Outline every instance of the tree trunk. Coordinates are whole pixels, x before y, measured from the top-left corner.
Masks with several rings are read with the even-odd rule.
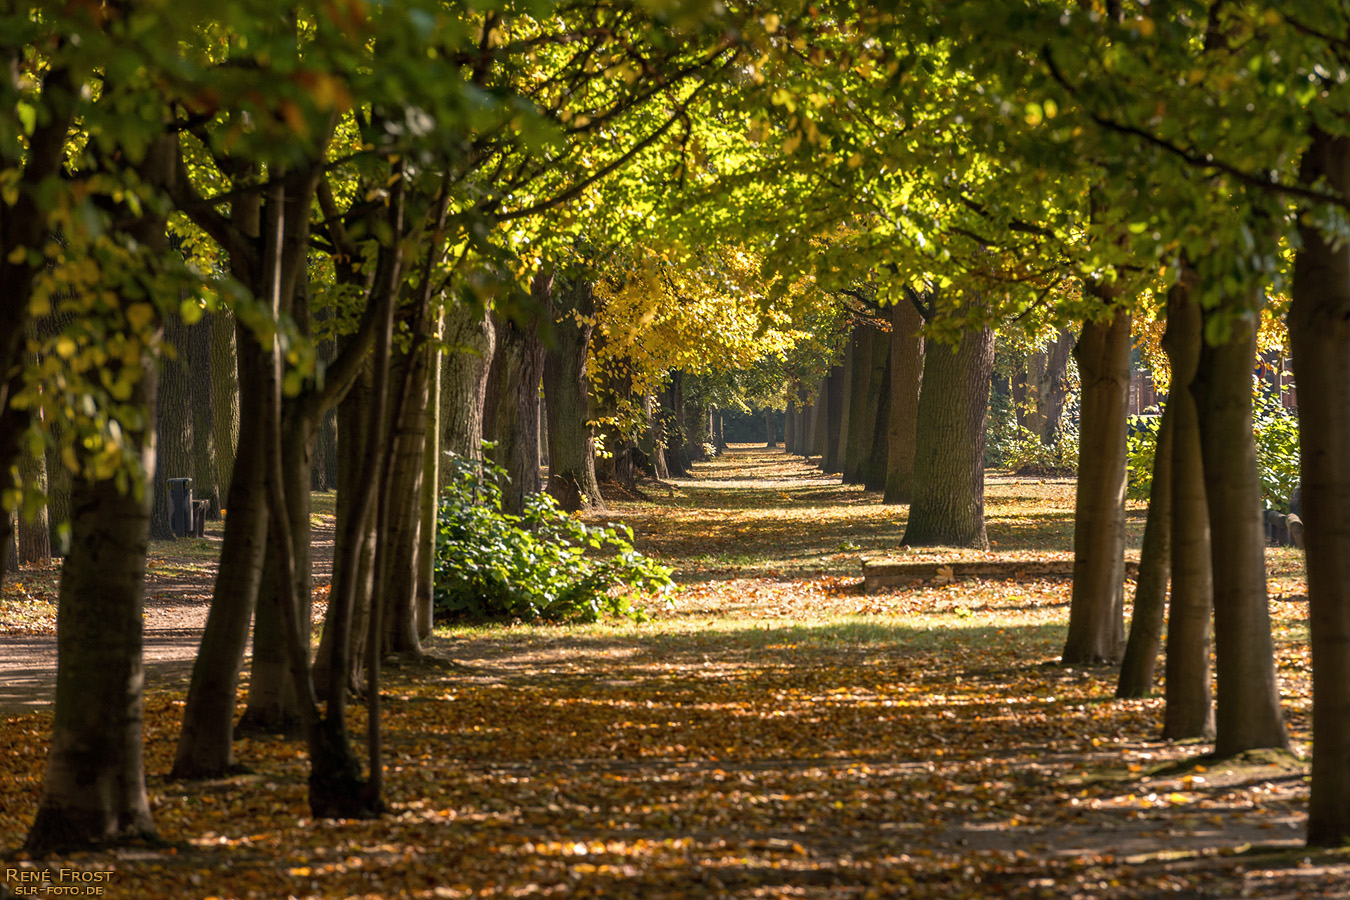
[[[861,472],[862,482],[867,491],[882,491],[885,487],[889,454],[888,442],[890,426],[891,384],[891,334],[876,329],[873,340],[872,372],[868,397],[868,416],[871,420],[871,433],[865,442],[870,448],[868,458],[864,460]]]
[[[671,370],[667,375],[666,384],[660,395],[657,414],[661,451],[668,477],[687,477],[690,473],[681,453],[683,445],[683,394],[681,383],[684,374],[678,370]]]
[[[1046,445],[1052,444],[1061,418],[1068,390],[1067,368],[1074,342],[1073,332],[1069,327],[1060,330],[1049,345],[1030,354],[1027,359],[1024,383],[1025,387],[1024,409],[1019,410],[1019,421]]]
[[[984,516],[984,438],[995,350],[995,334],[990,328],[966,331],[957,346],[929,345],[925,354],[923,381],[916,424],[915,491],[902,544],[912,546],[946,546],[988,548]]]
[[[658,398],[649,392],[643,399],[644,416],[647,424],[639,441],[639,446],[649,459],[653,475],[659,481],[665,481],[671,477],[663,444],[663,427],[660,420],[664,414],[663,409]]]
[[[844,451],[841,455],[842,463],[842,479],[844,484],[862,484],[865,465],[870,456],[875,424],[876,406],[869,404],[873,379],[873,347],[876,330],[870,323],[862,323],[855,328],[851,354],[851,381],[846,389],[849,395],[848,412],[848,428]]]
[[[818,458],[818,464],[823,471],[828,450],[829,420],[833,413],[829,404],[829,376],[822,377],[817,386],[817,394],[811,426],[810,447],[810,455]]]
[[[496,444],[492,459],[507,470],[509,482],[503,486],[502,509],[512,515],[522,515],[527,498],[540,492],[542,485],[539,469],[539,392],[544,366],[544,349],[540,341],[540,323],[536,320],[520,326],[511,321],[494,316],[496,348],[492,364],[496,386],[495,402],[491,417],[493,426],[488,438]],[[531,292],[542,311],[550,308],[554,278],[551,271],[536,275]]]
[[[171,526],[168,478],[191,478],[195,470],[193,431],[194,415],[190,373],[188,368],[189,328],[175,315],[165,320],[164,339],[169,348],[163,357],[158,386],[156,436],[156,477],[152,483],[154,498],[150,536],[155,539],[171,539],[175,536]]]
[[[846,389],[846,366],[840,365],[831,368],[827,378],[827,409],[825,447],[821,465],[822,473],[835,474],[841,472],[842,467],[841,446],[843,439],[846,406],[848,393]]]
[[[1192,389],[1197,401],[1212,540],[1211,549],[1214,586],[1214,617],[1216,708],[1215,753],[1223,757],[1258,748],[1288,749],[1289,741],[1282,717],[1271,634],[1265,568],[1265,547],[1261,494],[1253,432],[1252,375],[1262,294],[1251,297],[1230,297],[1217,310],[1207,311],[1206,318],[1224,316],[1232,328],[1227,342],[1202,348],[1199,370]]]
[[[142,753],[143,686],[142,649],[142,611],[149,508],[130,491],[122,493],[111,480],[94,483],[77,480],[73,499],[72,546],[62,571],[58,615],[58,670],[52,738],[37,816],[27,838],[26,849],[35,855],[98,844],[155,837],[155,828],[148,805]],[[148,448],[148,436],[126,430],[123,435]],[[145,387],[153,383],[153,375],[147,373]]]
[[[68,551],[70,534],[72,476],[57,448],[49,446],[46,453],[47,500],[46,511],[49,526],[50,544],[54,556],[64,557]]]
[[[330,597],[351,594],[351,620],[345,625],[347,635],[343,667],[347,671],[346,690],[359,693],[363,678],[363,657],[359,650],[364,646],[373,588],[373,560],[375,540],[374,508],[367,510],[364,522],[352,521],[359,489],[365,438],[369,427],[373,385],[371,366],[367,364],[352,389],[338,406],[339,448],[333,580],[330,586]],[[331,701],[334,642],[340,621],[331,613],[326,617],[314,666],[314,678],[318,697]],[[337,565],[338,560],[356,559],[349,577],[347,565]]]
[[[224,309],[209,315],[212,392],[213,439],[223,497],[228,501],[241,429],[239,362],[237,357],[235,316],[232,310]]]
[[[921,333],[923,322],[918,310],[907,298],[892,306],[891,374],[887,448],[888,453],[883,502],[888,504],[909,503],[915,487],[916,426],[924,355],[924,340]]]
[[[695,402],[686,403],[685,436],[685,451],[690,460],[706,461],[708,457],[707,448],[711,441],[709,410],[706,401],[700,400]]]
[[[1209,516],[1196,405],[1190,389],[1198,366],[1203,330],[1199,308],[1191,302],[1184,281],[1169,294],[1167,329],[1163,340],[1173,374],[1167,414],[1172,417],[1172,491],[1171,590],[1165,670],[1165,707],[1163,737],[1167,739],[1211,739],[1215,733],[1210,664],[1211,617],[1213,605]]]
[[[440,474],[440,403],[442,366],[440,358],[439,342],[443,335],[444,310],[438,313],[434,336],[438,344],[427,349],[430,354],[429,392],[426,415],[426,429],[423,442],[423,472],[421,486],[418,559],[414,598],[418,640],[428,639],[432,634],[434,623],[434,592]]]
[[[321,419],[315,445],[311,490],[326,492],[337,489],[337,410],[335,406],[325,412]],[[336,353],[337,343],[335,339],[324,339],[315,343],[316,359],[325,366],[331,364]],[[332,311],[326,307],[316,312],[315,321],[326,322],[332,318]]]
[[[764,412],[764,417],[766,432],[765,446],[769,449],[778,447],[776,420],[776,415],[772,409],[766,409]]]
[[[1172,436],[1174,415],[1169,404],[1164,411],[1157,439],[1148,510],[1129,632],[1116,693],[1117,698],[1139,698],[1151,696],[1165,615],[1170,569],[1172,514]]]
[[[246,325],[230,313],[221,312],[212,317],[212,348],[215,394],[224,401],[214,408],[214,431],[222,476],[228,478],[225,525],[212,600],[190,683],[172,774],[176,778],[208,778],[227,774],[233,767],[233,733],[238,679],[262,580],[268,534],[261,402],[264,389],[262,349]],[[232,224],[241,234],[256,239],[261,237],[261,200],[248,197],[232,204]],[[260,285],[257,261],[241,256],[230,257],[231,274],[244,285]],[[233,374],[221,370],[233,359]]]
[[[32,516],[25,516],[21,510],[17,520],[17,561],[22,564],[46,564],[52,557],[51,533],[46,502],[32,510]],[[19,458],[19,470],[20,482],[26,491],[31,490],[46,494],[48,486],[45,454],[35,456],[25,453]]]
[[[548,432],[550,465],[547,489],[562,508],[569,511],[603,509],[604,505],[595,474],[593,428],[590,423],[589,352],[595,310],[593,282],[578,276],[557,293],[558,305],[555,328],[556,346],[545,350],[544,381],[547,396]]]
[[[206,518],[213,520],[218,519],[222,501],[222,492],[213,431],[215,401],[211,368],[211,345],[210,322],[203,320],[186,327],[188,341],[187,356],[191,392],[193,451],[194,466],[191,472],[194,500],[207,500]]]
[[[847,483],[848,479],[844,474],[849,451],[849,444],[854,414],[853,397],[854,371],[858,356],[857,347],[863,325],[855,324],[846,339],[840,371],[841,383],[839,389],[840,402],[836,407],[839,411],[839,431],[835,449],[834,467],[828,471],[840,473],[842,482]]]
[[[176,778],[209,778],[227,774],[235,764],[232,750],[237,686],[262,577],[267,537],[266,501],[262,481],[264,475],[260,416],[255,408],[263,388],[258,375],[263,360],[256,340],[241,327],[237,355],[240,417],[238,425],[239,444],[226,501],[228,510],[213,595],[190,683],[172,774]]]
[[[143,598],[151,495],[138,472],[120,490],[116,479],[78,480],[73,494],[72,546],[62,570],[58,604],[58,661],[52,735],[38,810],[24,848],[34,855],[156,836],[145,785],[142,748],[143,690]],[[126,406],[140,416],[127,415],[122,423],[122,439],[150,480],[154,478],[153,424],[156,372],[147,353],[135,362]],[[154,272],[157,254],[167,253],[167,224],[161,216],[133,218],[124,235],[144,250],[146,258],[137,262]],[[141,174],[148,184],[171,184],[177,153],[177,138],[161,136],[148,149]],[[110,361],[104,370],[116,379],[120,363]]]
[[[429,397],[430,371],[432,349],[424,340],[417,340],[409,352],[398,354],[391,372],[388,406],[399,415],[391,430],[392,471],[388,497],[388,527],[380,535],[386,546],[385,567],[381,577],[384,627],[383,652],[421,655],[416,612],[416,585],[422,513],[422,485],[427,443],[427,406]]]
[[[482,458],[483,414],[487,378],[496,340],[487,312],[462,304],[453,304],[445,310],[444,339],[448,349],[443,358],[441,411],[442,427],[442,450],[452,452],[463,458],[477,460]],[[443,479],[448,477],[448,471],[443,471]]]
[[[1086,322],[1074,352],[1082,382],[1081,434],[1075,522],[1075,557],[1069,628],[1061,659],[1067,664],[1119,663],[1125,642],[1123,613],[1124,573],[1127,402],[1128,398],[1131,316],[1119,309],[1108,323]],[[1103,300],[1110,301],[1109,293],[1100,291]]]
[[[1313,750],[1307,840],[1313,846],[1340,846],[1350,839],[1350,457],[1345,448],[1350,447],[1350,246],[1334,235],[1325,235],[1311,223],[1301,225],[1302,248],[1296,254],[1288,320],[1298,389],[1305,549],[1309,598],[1310,640],[1313,663]],[[1301,179],[1310,185],[1324,178],[1337,193],[1350,197],[1350,140],[1313,129],[1312,142],[1302,161]]]
[[[784,452],[790,455],[797,452],[796,441],[796,425],[797,411],[795,407],[795,397],[789,399],[785,409],[783,439]],[[795,391],[791,392],[795,395]]]

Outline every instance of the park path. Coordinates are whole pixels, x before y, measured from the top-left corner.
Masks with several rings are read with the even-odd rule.
[[[144,618],[144,656],[147,686],[186,684],[197,653],[209,609],[221,539],[220,524],[208,530],[205,540],[215,546],[215,553],[195,555],[188,566],[174,557],[172,542],[155,542],[151,555],[165,564],[148,569]],[[58,641],[54,635],[24,635],[0,634],[0,715],[48,708],[54,700]],[[333,552],[333,526],[330,520],[314,527],[312,549],[315,586],[329,583]]]

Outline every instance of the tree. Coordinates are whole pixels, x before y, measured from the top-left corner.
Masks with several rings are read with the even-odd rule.
[[[1075,528],[1075,561],[1069,629],[1061,659],[1067,664],[1118,663],[1124,650],[1123,601],[1125,524],[1124,511],[1126,471],[1126,412],[1129,371],[1131,315],[1120,309],[1107,322],[1086,322],[1074,351],[1083,387]]]
[[[122,336],[132,352],[104,364],[111,395],[123,402],[118,429],[86,423],[75,453],[82,466],[72,485],[72,546],[62,570],[58,617],[58,674],[52,740],[38,811],[24,846],[35,855],[98,843],[137,840],[156,835],[145,786],[141,728],[143,679],[141,655],[144,577],[149,528],[149,482],[153,475],[154,364],[148,350],[160,326],[160,312],[142,297],[166,286],[154,281],[170,267],[166,223],[158,192],[171,184],[175,170],[177,139],[165,134],[145,147],[126,188],[141,191],[140,205],[119,202],[121,254],[104,260],[102,277],[121,290],[90,303],[88,313],[106,318],[112,333]],[[99,338],[97,328],[82,337],[91,344]]]
[[[916,425],[915,486],[902,543],[911,546],[942,545],[988,549],[984,518],[984,436],[994,358],[995,336],[992,327],[963,331],[955,346],[935,342],[926,346],[921,390]],[[979,300],[968,300],[967,305],[977,304]]]
[[[1306,217],[1300,223],[1301,248],[1295,258],[1289,326],[1299,387],[1301,455],[1311,644],[1314,667],[1314,739],[1307,843],[1319,846],[1340,846],[1350,837],[1350,664],[1342,648],[1350,637],[1350,556],[1346,552],[1346,517],[1350,504],[1350,472],[1343,454],[1337,448],[1345,446],[1345,431],[1350,425],[1350,388],[1344,374],[1350,355],[1350,248]],[[1313,127],[1310,146],[1304,156],[1299,178],[1306,185],[1324,184],[1342,198],[1350,198],[1350,137]]]
[[[884,497],[885,503],[907,503],[913,495],[915,484],[915,466],[917,414],[921,390],[924,353],[924,341],[921,333],[922,317],[912,297],[907,297],[892,306],[891,376],[888,430],[888,456]]]

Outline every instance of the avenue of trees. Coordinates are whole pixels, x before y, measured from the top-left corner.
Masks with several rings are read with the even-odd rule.
[[[231,771],[235,730],[289,731],[306,741],[314,815],[372,817],[383,810],[378,675],[388,654],[417,654],[432,625],[436,501],[444,453],[491,459],[511,474],[501,502],[509,512],[543,489],[570,511],[602,508],[604,484],[631,487],[639,474],[674,476],[723,443],[719,410],[783,408],[785,446],[909,509],[903,544],[988,547],[982,511],[986,424],[999,344],[1016,348],[1019,420],[1037,441],[1056,441],[1071,357],[1080,383],[1076,558],[1065,662],[1122,664],[1121,696],[1148,693],[1165,626],[1166,736],[1211,739],[1220,755],[1287,746],[1270,638],[1251,382],[1261,320],[1285,319],[1299,387],[1301,458],[1315,692],[1310,844],[1350,839],[1350,618],[1350,459],[1350,119],[1345,86],[1350,19],[1338,4],[1088,2],[781,6],[588,0],[467,5],[426,0],[277,5],[242,0],[208,4],[72,3],[0,14],[4,101],[0,111],[0,353],[0,467],[6,474],[0,568],[63,550],[55,723],[42,799],[28,842],[33,853],[153,836],[141,754],[141,619],[147,540],[166,527],[165,479],[186,476],[225,520],[219,575],[190,687],[172,775],[200,779]],[[1170,369],[1133,622],[1124,622],[1126,403],[1132,337],[1156,319]],[[310,647],[310,487],[337,488],[337,547],[322,639]],[[365,696],[370,726],[363,754],[352,745],[345,711],[349,696]],[[254,652],[247,709],[236,723],[235,695],[251,626]]]

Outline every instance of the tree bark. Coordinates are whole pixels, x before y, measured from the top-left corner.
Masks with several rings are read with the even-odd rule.
[[[1108,323],[1086,322],[1074,352],[1082,382],[1081,433],[1075,521],[1075,558],[1069,629],[1061,659],[1067,664],[1119,663],[1125,642],[1123,615],[1126,463],[1126,415],[1128,396],[1131,316],[1119,309]],[[1107,303],[1112,299],[1107,291],[1098,291]]]
[[[228,502],[234,469],[237,449],[241,436],[239,365],[236,349],[236,330],[233,310],[223,309],[208,316],[210,335],[210,369],[212,384],[212,434],[223,498]]]
[[[187,327],[187,355],[192,405],[193,467],[192,471],[194,499],[207,501],[206,518],[213,520],[218,519],[222,501],[222,492],[213,431],[215,401],[211,368],[211,345],[210,322],[203,320]]]
[[[915,486],[916,428],[924,354],[924,342],[921,331],[923,322],[918,310],[907,298],[892,306],[891,374],[887,445],[888,453],[883,502],[889,504],[909,503]]]
[[[359,650],[364,646],[373,588],[373,560],[375,540],[374,510],[368,508],[364,522],[353,522],[357,496],[362,486],[360,481],[365,442],[370,422],[373,382],[372,366],[367,362],[352,389],[338,406],[339,447],[333,580],[330,586],[330,596],[350,596],[349,622],[342,623],[332,614],[326,617],[314,666],[316,692],[320,698],[332,702],[334,659],[334,643],[338,631],[343,630],[346,636],[342,668],[346,671],[346,690],[359,693],[363,679],[363,657]],[[357,560],[355,565],[336,565],[337,560]]]
[[[59,449],[49,445],[46,452],[47,503],[46,511],[49,528],[51,550],[54,556],[65,556],[69,546],[70,533],[72,478],[71,473],[61,456]]]
[[[844,484],[862,484],[864,466],[870,456],[875,425],[876,408],[869,401],[873,380],[873,345],[877,330],[869,323],[863,322],[855,328],[852,349],[851,381],[846,389],[849,395],[848,410],[848,431],[842,458],[842,479]]]
[[[52,556],[51,532],[48,517],[47,505],[45,502],[32,511],[31,517],[25,516],[21,510],[17,520],[17,559],[20,564],[46,564]],[[47,495],[48,487],[45,454],[34,456],[25,452],[19,459],[20,482],[26,491],[31,490]]]
[[[829,420],[833,413],[829,404],[829,378],[827,374],[817,383],[817,395],[811,424],[810,455],[819,458],[817,463],[823,471],[828,450]]]
[[[542,491],[539,467],[539,393],[544,367],[544,349],[539,337],[541,324],[536,313],[533,321],[518,325],[511,321],[494,316],[496,348],[492,363],[497,394],[489,439],[497,445],[492,458],[507,471],[509,482],[503,486],[502,509],[510,515],[519,515],[523,512],[527,498]],[[550,308],[554,284],[552,269],[537,274],[532,285],[532,294],[541,311]]]
[[[1054,339],[1045,347],[1029,354],[1025,368],[1023,409],[1019,409],[1019,422],[1047,445],[1052,444],[1061,418],[1068,390],[1067,367],[1075,342],[1072,330],[1065,327],[1059,331]]]
[[[590,396],[588,375],[589,347],[593,331],[592,318],[595,311],[593,283],[578,275],[557,294],[558,306],[555,329],[556,345],[545,350],[544,379],[547,402],[549,453],[550,462],[547,489],[562,508],[569,511],[603,509],[604,505],[595,474],[593,429],[590,420]],[[678,451],[682,445],[676,442],[673,447]]]
[[[438,344],[428,348],[430,371],[425,433],[423,443],[423,473],[421,486],[418,559],[414,598],[417,632],[420,641],[430,637],[434,627],[434,593],[440,472],[440,403],[442,367],[439,346],[443,334],[444,310],[438,312],[434,336]]]
[[[1164,411],[1157,439],[1149,502],[1129,631],[1116,692],[1117,698],[1139,698],[1151,696],[1165,615],[1170,569],[1172,514],[1172,436],[1174,415],[1169,404]]]
[[[452,452],[465,459],[478,460],[482,458],[483,416],[487,379],[494,350],[495,335],[486,312],[463,304],[452,304],[445,311],[444,339],[448,349],[443,357],[441,410],[442,428],[442,450]],[[442,477],[449,477],[446,470]]]
[[[841,472],[842,466],[840,450],[843,439],[843,430],[847,392],[845,388],[846,382],[846,368],[842,364],[831,368],[827,378],[827,408],[825,444],[821,467],[823,473],[834,474]]]
[[[923,383],[916,423],[915,490],[902,543],[911,546],[946,546],[988,548],[984,516],[984,436],[994,360],[995,336],[991,328],[966,331],[957,346],[930,345],[925,353]]]
[[[156,438],[156,477],[152,483],[154,498],[150,534],[153,539],[171,539],[175,537],[171,526],[168,478],[193,477],[195,470],[193,431],[194,414],[190,372],[188,367],[189,329],[176,314],[165,320],[164,339],[169,348],[163,358],[158,383]]]
[[[1302,245],[1295,258],[1289,325],[1298,390],[1304,534],[1309,598],[1310,640],[1313,664],[1313,750],[1307,840],[1313,846],[1340,846],[1350,839],[1350,454],[1345,449],[1350,446],[1350,246],[1307,223],[1300,225]],[[1313,129],[1311,144],[1302,161],[1301,179],[1309,185],[1324,179],[1341,196],[1350,196],[1350,140]]]
[[[93,482],[77,480],[73,499],[72,546],[62,571],[58,613],[58,670],[52,738],[37,816],[27,838],[26,849],[36,855],[106,843],[155,837],[146,789],[142,751],[143,696],[142,635],[143,592],[149,516],[149,506],[129,492],[120,492],[112,481]],[[124,430],[123,435],[148,448],[147,437]],[[153,383],[153,375],[146,372],[146,387]]]
[[[875,329],[873,340],[872,372],[868,397],[867,415],[871,420],[871,433],[865,443],[870,447],[869,454],[862,467],[861,476],[865,489],[871,491],[883,491],[886,482],[889,453],[888,443],[890,426],[891,384],[891,334]]]
[[[1214,591],[1214,617],[1216,708],[1215,753],[1223,757],[1258,748],[1288,749],[1289,741],[1282,717],[1269,616],[1261,494],[1253,432],[1252,375],[1262,295],[1229,297],[1219,308],[1206,312],[1206,322],[1223,315],[1232,328],[1227,342],[1203,347],[1193,392],[1197,401],[1212,540],[1211,550]]]
[[[1197,370],[1204,330],[1198,306],[1190,301],[1185,280],[1169,294],[1167,329],[1163,340],[1172,372],[1172,386],[1168,403],[1168,415],[1172,417],[1172,491],[1171,590],[1165,670],[1165,705],[1163,737],[1172,740],[1213,738],[1214,720],[1210,662],[1213,597],[1209,516],[1200,443],[1198,412],[1190,388]]]
[[[422,514],[422,485],[427,443],[427,406],[429,397],[430,365],[437,361],[422,334],[410,350],[397,355],[391,371],[389,409],[399,412],[391,433],[392,470],[390,476],[387,527],[380,535],[387,548],[385,569],[381,576],[384,627],[383,652],[421,655],[416,612],[416,586]],[[413,315],[419,323],[426,321],[424,310]]]
[[[264,471],[259,417],[252,408],[263,389],[258,375],[263,359],[256,340],[246,332],[239,335],[237,363],[241,415],[238,428],[239,446],[226,499],[228,512],[212,599],[193,671],[171,776],[177,778],[208,778],[226,774],[234,768],[233,739],[237,686],[262,577],[267,537],[266,505],[262,485]]]

